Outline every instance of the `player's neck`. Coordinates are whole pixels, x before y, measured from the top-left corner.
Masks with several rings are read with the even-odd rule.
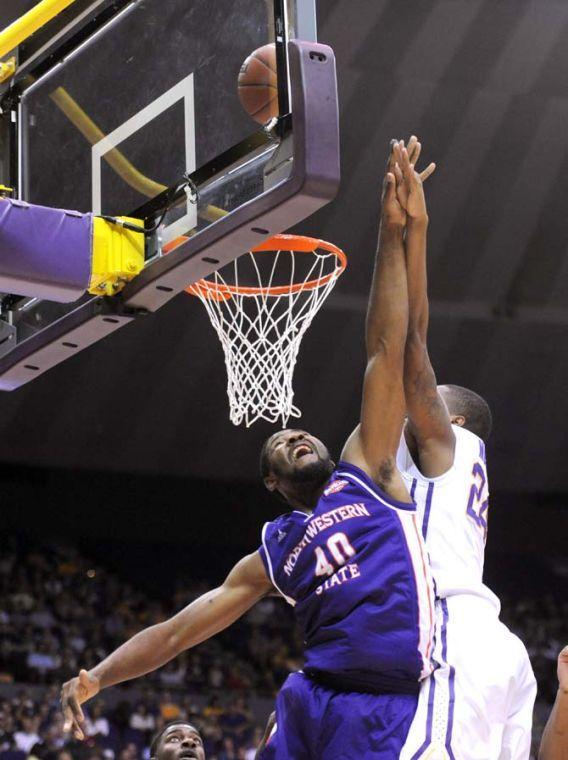
[[[284,494],[289,505],[295,509],[311,513],[314,511],[325,487],[325,483],[311,488],[305,483],[302,488],[296,487]]]

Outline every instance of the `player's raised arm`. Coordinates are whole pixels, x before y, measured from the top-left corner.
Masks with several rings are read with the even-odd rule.
[[[396,468],[395,460],[404,418],[404,398],[402,380],[404,353],[408,322],[408,294],[404,244],[403,239],[406,220],[406,215],[397,198],[392,148],[384,184],[379,240],[366,320],[366,337],[367,365],[364,377],[360,423],[345,445],[342,459],[360,467],[394,498],[409,502],[408,493]]]
[[[455,439],[448,411],[438,392],[435,373],[430,360],[427,347],[427,334],[429,319],[429,309],[427,287],[427,234],[429,221],[422,182],[436,169],[432,163],[420,174],[414,169],[422,147],[414,135],[410,140],[407,149],[402,141],[393,147],[399,201],[407,213],[407,227],[405,240],[409,301],[409,322],[405,353],[404,384],[408,421],[405,432],[410,449],[417,458],[421,472],[428,477],[435,477],[447,471],[452,464],[455,444]]]
[[[273,588],[267,576],[259,553],[255,552],[241,560],[233,569],[221,586],[203,595],[170,619],[139,632],[87,673],[83,669],[79,675],[62,685],[61,702],[65,720],[64,730],[72,730],[76,739],[83,739],[84,716],[80,705],[97,694],[100,690],[149,673],[164,665],[183,651],[200,643],[216,634],[234,622]]]
[[[558,660],[558,672],[559,688],[554,706],[543,733],[539,753],[539,760],[568,760],[568,645],[560,653]]]

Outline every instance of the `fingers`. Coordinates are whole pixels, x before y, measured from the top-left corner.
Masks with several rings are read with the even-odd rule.
[[[409,187],[413,187],[416,183],[417,175],[414,169],[414,165],[410,161],[408,150],[406,148],[402,148],[401,153],[401,167],[404,180],[408,183]]]
[[[390,149],[387,161],[387,165],[386,170],[388,172],[392,172],[394,168],[394,164],[396,160],[394,153],[395,147],[398,143],[396,139],[392,139],[390,142]]]
[[[404,176],[402,171],[398,162],[396,162],[394,168],[394,173],[396,180],[397,185],[401,185],[404,181]]]
[[[395,175],[396,185],[400,186],[405,181],[409,188],[418,181],[423,182],[431,176],[436,168],[436,164],[432,163],[420,173],[416,172],[415,168],[421,154],[422,146],[415,135],[411,135],[407,147],[403,140],[391,140],[389,157],[387,167],[387,171]]]
[[[386,201],[392,200],[396,193],[396,182],[395,175],[391,172],[387,172],[385,179],[384,197]]]
[[[80,740],[84,740],[84,734],[79,721],[79,716],[76,710],[78,705],[74,699],[70,698],[67,703],[63,703],[64,724],[63,728],[64,732],[71,732],[76,739]],[[79,707],[79,712],[82,716],[81,721],[85,719]]]
[[[436,169],[436,165],[435,163],[431,163],[428,167],[419,174],[420,180],[423,182],[427,179],[433,174]]]
[[[413,165],[417,164],[422,150],[422,146],[418,139],[415,135],[412,135],[408,143],[407,149],[408,151],[410,161]]]
[[[404,141],[396,141],[392,151],[395,163],[401,166],[402,164],[402,151],[404,147]]]
[[[83,740],[84,738],[83,726],[85,718],[79,700],[79,693],[82,692],[86,695],[88,694],[87,687],[89,680],[88,675],[86,671],[81,671],[79,677],[71,680],[63,686],[61,698],[61,705],[64,718],[64,732],[71,732],[76,739]]]

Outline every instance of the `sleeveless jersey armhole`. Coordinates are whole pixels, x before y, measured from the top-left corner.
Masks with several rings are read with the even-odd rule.
[[[273,523],[268,522],[264,524],[262,531],[262,543],[259,548],[259,552],[267,573],[274,587],[283,598],[292,606],[296,606],[296,601],[284,593],[275,580],[275,575],[273,566],[273,562],[268,545],[269,537],[268,532]]]
[[[389,495],[374,482],[367,473],[355,465],[340,460],[336,468],[337,477],[346,478],[355,483],[366,491],[378,501],[391,509],[409,511],[413,512],[417,510],[414,502],[400,502]]]

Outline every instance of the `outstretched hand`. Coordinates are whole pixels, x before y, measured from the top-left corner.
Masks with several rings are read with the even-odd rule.
[[[397,140],[391,140],[390,149],[383,186],[382,201],[382,219],[388,223],[404,227],[406,223],[407,214],[400,202],[397,191],[397,182],[395,172],[397,158],[395,154],[395,149],[398,144]]]
[[[430,163],[420,174],[415,168],[423,147],[414,134],[410,139],[407,148],[402,140],[394,143],[392,149],[392,156],[394,160],[393,170],[396,180],[396,190],[397,198],[401,207],[410,219],[427,219],[427,210],[423,187],[423,183],[429,178],[436,168],[436,164]]]
[[[80,671],[78,676],[70,680],[63,685],[61,693],[61,706],[64,717],[64,731],[73,733],[74,738],[80,740],[84,740],[84,724],[85,720],[83,712],[80,705],[96,695],[100,689],[99,679],[91,675],[84,669]]]

